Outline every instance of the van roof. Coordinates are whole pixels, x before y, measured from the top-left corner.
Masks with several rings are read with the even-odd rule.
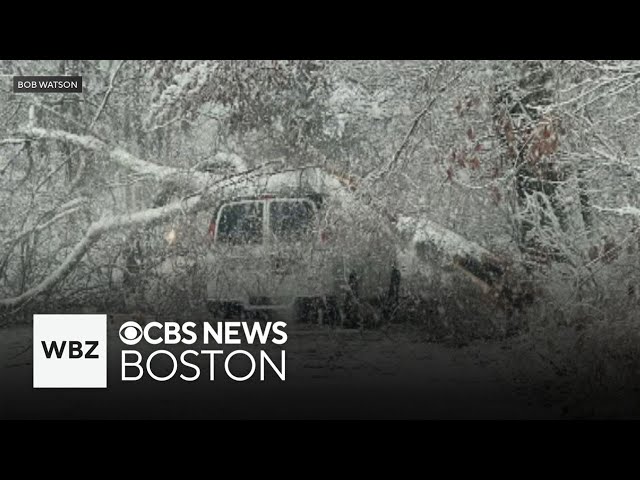
[[[235,185],[225,188],[225,197],[230,198],[255,198],[265,195],[272,195],[280,197],[304,196],[312,194],[329,195],[345,188],[337,177],[319,167],[309,167],[276,173],[263,175],[238,181]]]
[[[275,199],[306,199],[312,201],[318,205],[322,203],[327,194],[323,194],[311,191],[280,191],[282,192],[266,193],[258,195],[240,196],[236,196],[226,199],[223,203],[258,200]]]

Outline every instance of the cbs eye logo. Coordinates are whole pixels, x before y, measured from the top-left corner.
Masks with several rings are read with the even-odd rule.
[[[139,342],[143,335],[143,330],[136,322],[132,321],[127,322],[123,323],[119,330],[119,334],[121,341],[127,345],[134,345]]]

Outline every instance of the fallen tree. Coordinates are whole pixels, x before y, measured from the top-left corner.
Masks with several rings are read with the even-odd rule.
[[[532,301],[532,288],[521,276],[511,261],[495,254],[473,241],[469,240],[429,219],[401,216],[395,224],[400,235],[408,240],[403,244],[404,252],[409,258],[424,266],[429,262],[435,262],[440,268],[451,268],[466,278],[490,299],[506,310],[521,309]],[[424,269],[419,269],[423,275],[428,276],[430,272]]]
[[[425,243],[429,243],[448,264],[453,266],[480,288],[482,292],[493,297],[510,301],[507,272],[507,262],[481,246],[430,220],[401,217],[394,223],[375,206],[363,202],[342,179],[317,167],[276,171],[268,171],[274,164],[266,164],[257,168],[212,181],[207,185],[194,193],[193,189],[199,183],[189,185],[191,193],[184,194],[176,200],[126,215],[107,216],[90,224],[81,240],[77,243],[61,264],[57,267],[43,280],[17,296],[0,300],[0,305],[6,309],[17,308],[50,289],[68,275],[97,241],[105,235],[142,226],[151,226],[167,220],[178,214],[188,215],[206,208],[219,197],[233,195],[234,191],[246,191],[248,186],[262,192],[272,190],[292,176],[300,176],[301,181],[315,183],[314,187],[331,195],[337,195],[360,211],[364,218],[375,218],[400,249],[408,250],[418,261],[426,261],[417,252]],[[144,165],[140,162],[129,163],[139,169]],[[152,168],[151,172],[161,172]],[[303,180],[302,172],[307,172]]]
[[[221,180],[223,176],[200,171],[196,169],[184,169],[160,165],[137,157],[119,146],[114,146],[92,135],[81,135],[61,130],[25,126],[19,129],[16,133],[14,141],[39,140],[50,140],[67,142],[82,149],[103,154],[116,164],[126,170],[142,176],[152,177],[159,181],[163,181],[177,177],[184,178],[193,186],[201,188],[212,181]],[[240,172],[246,170],[246,165],[236,156],[230,156],[230,163],[237,167],[241,166]]]
[[[184,169],[160,165],[137,157],[118,146],[114,146],[92,135],[79,135],[64,131],[40,128],[29,125],[18,130],[15,140],[50,140],[67,142],[80,148],[104,155],[117,165],[140,176],[150,176],[169,187],[167,191],[173,196],[177,193],[179,199],[172,202],[156,202],[153,207],[125,215],[104,217],[90,224],[81,239],[61,263],[40,282],[16,296],[0,300],[0,306],[7,308],[16,308],[45,292],[65,278],[82,259],[86,253],[103,235],[136,227],[152,225],[165,220],[179,213],[186,214],[195,213],[208,204],[216,195],[232,188],[246,188],[250,184],[266,190],[294,172],[314,172],[305,176],[306,181],[314,182],[331,195],[337,195],[361,211],[365,218],[375,218],[382,229],[394,240],[401,250],[407,250],[422,262],[421,257],[414,252],[427,242],[445,257],[447,262],[467,277],[485,293],[497,298],[509,298],[507,262],[479,245],[428,219],[415,219],[401,216],[397,221],[385,213],[384,206],[367,194],[366,187],[352,177],[345,178],[314,166],[286,170],[282,160],[268,163],[254,169],[248,169],[244,161],[235,155],[218,156],[217,160],[226,161],[239,172],[226,176],[211,173],[208,169],[196,168]],[[14,244],[13,240],[6,240],[4,246]],[[44,229],[54,222],[50,222],[38,228]],[[275,165],[281,166],[279,171],[271,169]]]
[[[89,250],[103,235],[142,226],[150,226],[168,219],[177,214],[184,214],[195,213],[207,205],[226,188],[232,187],[242,180],[247,180],[250,176],[258,174],[271,167],[271,162],[259,167],[220,179],[194,193],[162,206],[147,209],[124,215],[106,216],[90,224],[81,240],[77,242],[71,252],[65,257],[64,261],[40,282],[19,295],[10,298],[0,299],[0,306],[4,310],[8,310],[22,306],[38,295],[46,292],[67,276],[82,259]]]

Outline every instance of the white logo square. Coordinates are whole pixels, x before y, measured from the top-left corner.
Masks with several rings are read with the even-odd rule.
[[[106,344],[107,322],[107,314],[34,314],[33,323],[33,388],[107,388],[107,348]]]

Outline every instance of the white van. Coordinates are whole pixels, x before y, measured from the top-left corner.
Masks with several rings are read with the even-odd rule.
[[[360,321],[358,313],[364,303],[372,314],[381,313],[397,300],[398,278],[395,268],[395,250],[392,240],[367,208],[363,208],[334,176],[316,168],[274,175],[264,179],[248,181],[229,192],[224,200],[212,211],[209,230],[210,246],[207,256],[207,303],[211,312],[219,318],[254,311],[293,310],[299,320],[355,326]]]

